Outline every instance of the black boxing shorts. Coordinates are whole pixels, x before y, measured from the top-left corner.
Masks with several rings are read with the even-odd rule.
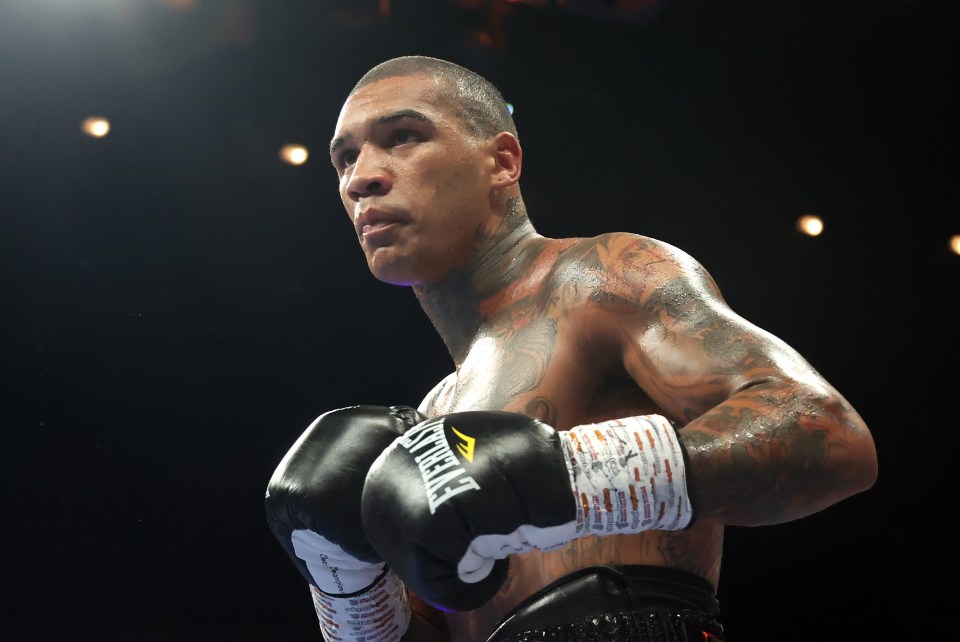
[[[615,567],[591,566],[572,573],[546,586],[522,602],[501,621],[486,642],[723,642],[723,630],[719,620],[720,610],[712,585],[701,577],[684,571],[650,566],[627,565]]]

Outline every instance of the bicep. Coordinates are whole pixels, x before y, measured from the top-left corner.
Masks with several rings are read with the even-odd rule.
[[[613,311],[605,310],[605,338],[616,337],[614,344],[622,356],[622,365],[634,380],[667,415],[683,424],[681,435],[692,473],[691,500],[702,518],[713,518],[729,524],[750,525],[778,523],[807,515],[872,485],[876,478],[876,451],[867,427],[852,406],[789,345],[739,316],[724,302],[708,273],[678,251],[653,263],[646,252],[643,262],[632,261],[646,271],[633,268],[629,255],[614,289],[623,302]]]
[[[681,260],[661,266],[655,280],[636,290],[634,313],[622,315],[617,324],[617,336],[625,369],[656,403],[684,422],[692,420],[740,391],[759,384],[778,381],[803,381],[810,384],[825,384],[809,364],[792,348],[778,338],[736,314],[723,299],[714,281],[704,269],[688,256]]]

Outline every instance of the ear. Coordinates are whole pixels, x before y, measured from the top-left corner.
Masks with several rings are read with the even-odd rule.
[[[491,139],[490,143],[493,147],[494,157],[494,166],[491,178],[493,187],[499,189],[505,188],[515,184],[519,181],[522,165],[522,149],[516,137],[508,132],[501,132]]]

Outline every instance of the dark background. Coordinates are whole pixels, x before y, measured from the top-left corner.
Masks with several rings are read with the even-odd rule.
[[[947,238],[960,233],[957,147],[958,13],[947,1],[717,2],[678,0],[627,16],[596,0],[594,14],[500,2],[169,0],[10,1],[0,4],[0,291],[2,402],[0,434],[0,640],[319,640],[307,589],[266,528],[261,505],[267,479],[290,444],[319,412],[356,403],[414,404],[452,365],[410,292],[372,279],[338,199],[326,149],[343,97],[362,72],[387,57],[415,52],[449,58],[489,76],[513,104],[525,151],[524,192],[534,225],[546,236],[584,236],[617,229],[642,233],[679,245],[708,267],[734,309],[796,347],[858,407],[875,434],[881,477],[875,488],[801,521],[762,528],[731,528],[719,592],[731,642],[956,638],[955,540],[959,257],[947,252]],[[313,156],[300,168],[280,163],[276,151],[288,141],[306,144]],[[108,116],[114,129],[100,141],[80,134],[80,120],[93,113]],[[824,217],[827,231],[815,239],[798,234],[793,221],[807,211]]]

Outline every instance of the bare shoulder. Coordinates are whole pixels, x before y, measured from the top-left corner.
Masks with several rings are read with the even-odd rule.
[[[588,302],[608,312],[630,312],[654,311],[662,305],[665,292],[674,291],[701,300],[722,300],[715,282],[703,265],[687,252],[667,242],[639,234],[626,232],[613,232],[589,238],[577,239],[566,247],[557,265],[555,276],[561,283],[574,283],[578,291],[577,302]]]
[[[446,400],[456,386],[457,374],[455,371],[445,377],[431,389],[418,407],[418,411],[427,417],[432,417],[443,413],[439,409],[444,407]]]
[[[627,255],[635,256],[639,255],[666,256],[672,255],[681,256],[686,256],[685,252],[679,248],[664,241],[640,234],[631,232],[610,232],[595,236],[567,239],[569,250],[586,256],[593,252],[612,257]]]

